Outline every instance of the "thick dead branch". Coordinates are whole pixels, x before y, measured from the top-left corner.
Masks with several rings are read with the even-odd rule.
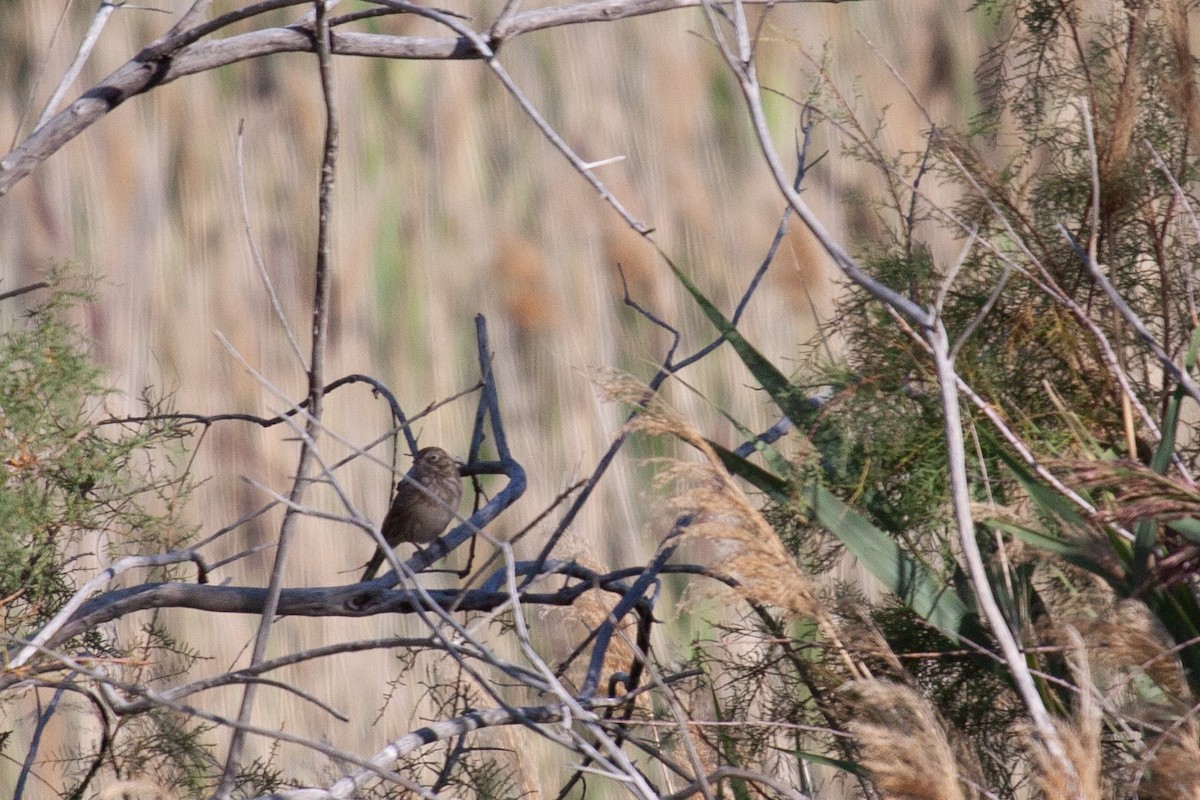
[[[302,24],[268,28],[211,40],[203,38],[223,28],[266,11],[302,3],[294,1],[257,3],[186,31],[174,31],[147,46],[142,52],[85,92],[69,106],[48,119],[0,161],[0,196],[4,195],[40,163],[128,99],[174,80],[242,61],[280,53],[316,51],[316,39],[311,28]],[[475,34],[494,50],[503,42],[526,33],[569,25],[612,21],[702,5],[700,0],[601,0],[593,2],[539,9],[511,15],[502,30]],[[452,60],[486,58],[471,36],[434,37],[397,36],[349,31],[331,31],[329,46],[331,55],[399,59]],[[353,17],[335,17],[328,20],[332,29],[351,21]],[[845,0],[787,0],[796,3],[806,2],[837,3]]]

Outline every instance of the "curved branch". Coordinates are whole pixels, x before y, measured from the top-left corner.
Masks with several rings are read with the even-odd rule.
[[[154,42],[47,121],[0,161],[0,197],[7,193],[43,161],[125,101],[176,79],[254,58],[280,53],[316,51],[316,42],[310,27],[303,24],[263,29],[212,40],[200,39],[239,20],[270,10],[300,4],[295,0],[274,0],[253,5],[182,32],[172,32]],[[526,33],[569,25],[612,21],[702,5],[702,0],[594,0],[582,3],[532,10],[507,17],[502,29],[478,34],[494,51],[504,41]],[[418,37],[344,31],[330,33],[330,51],[333,55],[412,60],[455,60],[484,58],[470,37]],[[783,0],[792,3],[838,3],[846,0]],[[352,20],[348,17],[330,19],[331,27]],[[773,4],[773,0],[748,0],[757,4]]]
[[[71,621],[84,612],[90,603],[85,601],[91,594],[114,580],[123,573],[131,569],[166,565],[187,561],[198,564],[200,583],[207,583],[207,571],[204,561],[192,551],[174,551],[152,556],[133,556],[122,558],[96,575],[79,589],[55,616],[22,650],[18,655],[5,665],[7,670],[20,670],[36,652],[39,646],[53,646],[57,642],[65,640],[62,631],[70,626]]]

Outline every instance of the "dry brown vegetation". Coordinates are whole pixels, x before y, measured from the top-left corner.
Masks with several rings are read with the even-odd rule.
[[[393,419],[379,393],[357,384],[324,396],[319,420],[265,428],[240,420],[191,429],[181,445],[169,426],[133,474],[181,471],[193,485],[156,484],[145,533],[76,523],[42,621],[106,566],[124,570],[97,595],[169,579],[179,602],[79,623],[33,660],[14,592],[0,707],[0,790],[20,785],[24,796],[248,796],[313,786],[314,796],[655,796],[962,798],[1200,797],[1195,695],[1200,682],[1195,402],[1186,350],[1198,321],[1194,301],[1196,105],[1187,3],[1013,2],[1001,13],[934,1],[696,7],[529,33],[504,42],[500,59],[531,103],[585,162],[623,156],[592,171],[653,237],[626,223],[543,137],[482,61],[332,56],[332,87],[323,92],[313,53],[273,54],[178,78],[125,101],[0,196],[0,292],[39,280],[57,263],[67,285],[95,276],[85,300],[55,311],[77,325],[113,393],[84,403],[87,422],[141,415],[148,385],[156,413],[280,415],[314,392],[312,373],[372,375],[409,413],[413,435],[469,460],[477,513],[525,478],[525,493],[493,521],[454,529],[451,555],[412,585],[354,588],[394,484]],[[21,143],[72,57],[95,8],[17,1],[0,21],[0,128]],[[181,14],[117,8],[66,102],[163,34]],[[278,666],[258,689],[243,753],[230,729],[246,696],[243,680],[175,699],[169,687],[349,641],[355,651]],[[69,445],[47,450],[4,428],[5,481],[50,480]],[[800,193],[780,191],[758,138],[768,132],[786,157],[796,142],[808,166]],[[360,21],[359,29],[396,36],[446,36],[444,23],[406,13]],[[208,584],[194,583],[195,569],[126,559],[182,549],[243,521],[201,551]],[[681,358],[711,340],[715,324],[728,344],[647,387],[678,332]],[[335,477],[296,481],[298,441],[320,430],[316,466],[338,464]],[[624,443],[576,517],[563,514],[615,440]],[[294,23],[304,4],[242,22],[220,35]],[[7,330],[41,302],[39,291],[0,301]],[[502,4],[444,6],[481,31]],[[732,453],[784,414],[794,431]],[[790,205],[764,284],[745,294]],[[328,312],[327,340],[309,353],[314,304]],[[302,588],[273,604],[243,587]],[[331,194],[318,193],[322,156],[337,168]],[[336,98],[339,148],[328,148],[330,98]],[[549,555],[529,585],[520,565]],[[1151,179],[1150,154],[1170,165]]]

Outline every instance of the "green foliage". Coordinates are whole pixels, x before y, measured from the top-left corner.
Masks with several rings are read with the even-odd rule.
[[[0,488],[0,596],[12,599],[3,606],[3,627],[11,636],[28,636],[56,612],[72,591],[71,574],[80,546],[97,532],[107,558],[180,542],[187,534],[174,515],[189,486],[170,460],[178,455],[177,441],[185,434],[172,423],[151,423],[135,428],[101,427],[94,421],[108,394],[101,382],[101,373],[88,354],[84,335],[69,321],[70,308],[88,298],[82,289],[63,288],[67,277],[59,275],[50,297],[0,334],[0,459],[5,467]]]
[[[76,443],[82,429],[80,399],[96,391],[97,370],[79,353],[76,333],[61,321],[62,297],[58,296],[32,314],[26,327],[9,331],[0,342],[0,450],[6,471],[0,487],[0,595],[16,599],[4,607],[4,629],[23,636],[61,605],[67,588],[59,575],[59,557],[73,531],[89,525],[93,508],[86,495],[112,474],[102,448]]]
[[[295,784],[276,765],[277,743],[267,757],[255,759],[241,769],[235,781],[234,796],[240,798],[255,797],[275,792]]]
[[[76,572],[94,573],[94,560],[164,551],[181,545],[193,532],[179,517],[191,488],[191,479],[182,467],[184,430],[166,413],[165,403],[144,398],[149,421],[129,425],[102,424],[109,390],[72,315],[89,301],[86,287],[74,286],[70,271],[53,273],[48,297],[0,332],[0,586],[4,630],[10,646],[34,635],[76,591]],[[213,787],[213,763],[206,735],[210,727],[183,713],[161,708],[144,714],[118,718],[98,743],[99,751],[67,754],[58,762],[74,785],[70,796],[88,796],[98,767],[107,767],[119,780],[147,777],[181,797],[202,797]],[[119,677],[133,683],[153,686],[172,680],[189,669],[200,655],[158,625],[149,625],[139,642],[121,641],[92,630],[79,648],[97,658],[134,656]],[[36,657],[33,663],[45,681],[55,684],[51,662]],[[73,687],[79,678],[68,673],[60,684]],[[6,743],[12,731],[3,731],[0,740]]]
[[[123,718],[118,726],[108,758],[116,774],[129,778],[142,777],[152,779],[158,786],[169,787],[181,797],[203,797],[215,786],[212,779],[214,761],[207,735],[213,726],[198,722],[184,713],[166,708],[156,708],[144,714]]]
[[[772,475],[714,443],[714,448],[730,471],[744,478],[778,502],[792,503],[792,509],[805,516],[807,522],[818,524],[830,532],[892,592],[909,603],[932,624],[953,636],[962,623],[966,608],[935,571],[930,571],[923,559],[897,546],[895,541],[815,480],[790,482],[790,469],[782,457],[770,447],[759,446],[768,463],[786,474]],[[776,404],[795,425],[806,427],[815,421],[818,407],[757,351],[683,273],[672,266],[677,276],[705,313],[730,344]],[[839,436],[827,439],[828,444],[835,445]],[[837,467],[826,467],[827,472],[836,471]],[[834,451],[822,455],[838,455]]]
[[[968,135],[937,131],[926,154],[883,155],[873,134],[842,106],[826,114],[851,141],[844,151],[880,168],[887,188],[877,210],[889,224],[890,239],[863,248],[859,258],[876,278],[928,308],[940,297],[941,319],[957,348],[955,369],[984,407],[962,396],[971,490],[984,523],[976,527],[991,593],[1026,648],[1046,706],[1071,725],[1079,676],[1071,665],[1074,630],[1097,663],[1080,691],[1109,690],[1103,761],[1117,796],[1153,768],[1155,737],[1183,725],[1200,689],[1200,599],[1194,574],[1200,498],[1190,477],[1200,466],[1200,439],[1180,428],[1185,394],[1103,297],[1084,260],[1090,247],[1120,294],[1166,352],[1194,373],[1199,330],[1190,298],[1198,230],[1187,214],[1200,164],[1194,153],[1194,115],[1179,67],[1166,16],[1150,14],[1151,4],[1128,4],[1128,23],[1082,18],[1077,4],[1017,2],[989,4],[989,12],[1007,14],[1006,39],[991,53],[994,102]],[[846,345],[840,362],[810,360],[800,378],[785,375],[755,350],[688,277],[677,270],[678,278],[796,430],[802,456],[788,464],[773,445],[758,444],[762,466],[717,448],[727,469],[765,494],[771,524],[825,588],[826,605],[846,647],[877,677],[919,690],[960,742],[960,769],[1000,798],[1027,794],[1032,773],[1021,738],[1026,712],[990,632],[975,615],[976,597],[960,566],[958,532],[950,513],[944,408],[932,359],[921,341],[866,292],[849,287],[834,318],[834,337]],[[861,677],[828,651],[818,657],[794,657],[799,642],[765,616],[757,632],[778,644],[753,665],[731,655],[695,662],[742,685],[768,683],[776,689],[749,708],[725,700],[726,719],[744,719],[773,707],[778,719],[825,718],[831,727],[845,726],[854,708],[819,700]],[[851,555],[888,593],[874,602],[836,576],[830,550]],[[935,258],[925,239],[933,224],[964,244],[960,265]],[[941,209],[911,190],[936,179],[960,188],[957,202]],[[742,758],[762,754],[762,741],[734,728],[721,748]],[[1135,403],[1123,405],[1118,367],[1129,380]],[[824,383],[830,390],[821,401],[807,397],[803,386]],[[1094,150],[1085,135],[1084,112],[1099,135]],[[776,669],[765,681],[760,663]]]

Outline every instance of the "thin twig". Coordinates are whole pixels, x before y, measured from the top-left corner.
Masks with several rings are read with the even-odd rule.
[[[305,440],[301,442],[298,466],[289,499],[294,504],[300,504],[310,483],[311,466],[316,457],[314,442],[319,434],[324,386],[324,372],[330,296],[332,248],[331,241],[332,193],[338,149],[338,108],[332,73],[328,8],[325,0],[314,0],[317,63],[325,109],[325,136],[318,192],[318,228],[308,385],[309,391]],[[284,516],[264,608],[251,657],[252,666],[265,658],[271,628],[277,608],[297,515],[293,508],[289,508]],[[245,742],[245,731],[239,727],[232,732],[223,771],[215,796],[220,800],[228,800],[233,790]],[[252,682],[245,686],[237,719],[240,724],[247,724],[253,708],[257,685]]]
[[[155,702],[158,707],[171,709],[188,717],[204,720],[218,725],[230,727],[244,735],[253,734],[274,740],[292,743],[321,753],[335,760],[369,769],[378,776],[401,782],[411,790],[430,800],[435,798],[393,772],[388,771],[347,751],[334,747],[319,739],[307,737],[278,730],[265,729],[231,719],[185,704],[167,701],[157,692],[145,686],[118,681],[101,668],[91,668],[80,660],[66,654],[39,647],[39,651],[69,668],[87,676],[96,682],[100,694],[110,706],[121,705],[125,700],[113,690],[118,690],[125,695],[144,698]]]
[[[508,73],[499,61],[494,50],[483,37],[454,17],[433,9],[415,5],[404,0],[372,0],[378,3],[433,19],[454,31],[472,43],[485,63],[542,134],[572,165],[592,186],[596,191],[622,218],[633,230],[646,237],[650,236],[652,228],[635,218],[595,174],[591,165],[578,155],[545,119]]]
[[[250,221],[250,214],[246,188],[244,156],[244,119],[239,122],[236,138],[236,162],[241,218],[247,245],[254,263],[262,280],[275,315],[279,321],[298,363],[303,371],[308,372],[308,366],[286,317],[267,270],[261,253],[255,241]]]
[[[797,214],[840,270],[851,280],[877,299],[896,309],[922,327],[930,327],[933,322],[932,313],[871,276],[839,243],[793,187],[771,140],[765,113],[760,100],[761,91],[754,63],[747,60],[749,47],[748,34],[743,31],[738,33],[744,57],[736,56],[726,48],[722,48],[722,54],[737,78],[750,115],[757,142],[777,186],[793,210]],[[705,0],[703,6],[714,34],[720,29],[711,0]],[[741,9],[739,0],[735,4],[735,9]]]
[[[940,322],[927,335],[936,367],[941,394],[947,445],[951,499],[959,534],[959,543],[975,597],[994,636],[1031,719],[1038,737],[1050,757],[1055,761],[1073,796],[1083,798],[1078,775],[1034,681],[1024,654],[995,598],[978,543],[970,506],[970,491],[967,478],[965,449],[958,393],[958,377],[949,355],[949,343],[945,329]]]
[[[38,290],[51,287],[49,283],[45,281],[38,281],[15,289],[0,293],[0,301],[8,299]]]
[[[40,631],[21,652],[6,665],[7,670],[18,670],[24,666],[40,647],[50,641],[71,618],[100,588],[110,583],[118,576],[131,569],[159,566],[189,561],[197,564],[203,577],[207,569],[203,561],[194,551],[186,550],[150,556],[132,556],[121,558],[86,582]]]
[[[75,81],[95,46],[103,29],[112,13],[125,4],[121,2],[111,2],[103,0],[81,42],[75,58],[62,77],[34,127],[34,131],[40,129],[53,115],[57,107],[61,102],[71,84]]]
[[[22,107],[21,112],[13,128],[13,133],[9,145],[9,151],[15,148],[20,138],[22,129],[32,109],[42,79],[48,70],[48,64],[56,42],[66,20],[72,5],[72,0],[63,0],[62,7],[45,48],[45,53],[31,81],[26,100]]]
[[[1080,251],[1066,227],[1059,223],[1057,227],[1067,242],[1075,246],[1091,275],[1101,287],[1113,305],[1142,342],[1154,355],[1164,369],[1177,381],[1184,392],[1196,402],[1200,404],[1200,388],[1187,372],[1176,363],[1157,340],[1141,318],[1137,315],[1117,290],[1097,262],[1095,235],[1090,235],[1086,252]],[[1080,103],[1091,166],[1093,186],[1093,204],[1092,208],[1093,228],[1098,225],[1098,209],[1100,188],[1095,140],[1086,100],[1080,98]]]

